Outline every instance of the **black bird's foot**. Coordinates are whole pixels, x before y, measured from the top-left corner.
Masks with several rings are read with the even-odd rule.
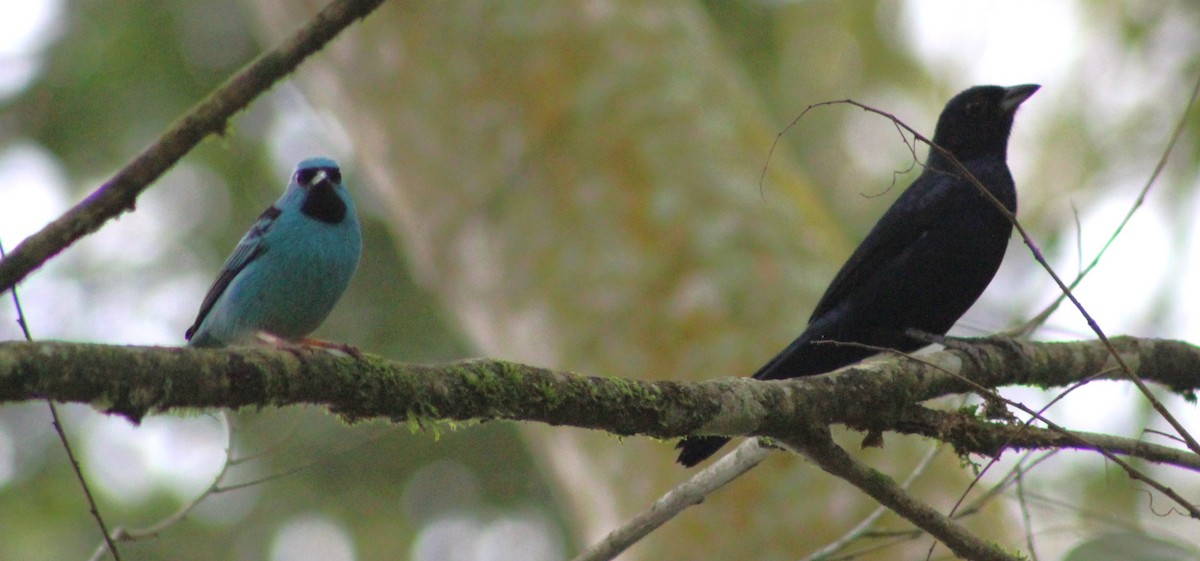
[[[909,328],[905,333],[909,337],[930,344],[939,344],[950,350],[958,351],[968,355],[977,362],[982,362],[983,356],[982,346],[987,345],[998,347],[1008,353],[1019,356],[1023,356],[1024,352],[1022,345],[1019,341],[1008,337],[998,336],[972,337],[956,337],[936,334]]]
[[[865,434],[860,446],[861,449],[874,448],[883,448],[884,444],[884,440],[882,431],[875,429],[871,429]]]
[[[941,344],[946,338],[945,336],[913,328],[909,328],[904,331],[904,336],[928,344]]]
[[[905,333],[910,337],[927,342],[940,344],[948,349],[961,352],[969,356],[971,360],[979,364],[986,364],[987,360],[983,347],[988,346],[998,347],[1004,352],[1017,356],[1024,356],[1024,349],[1020,341],[1006,336],[988,336],[973,338],[953,337],[922,332],[915,330],[909,330]],[[985,402],[984,413],[985,418],[996,420],[1011,420],[1015,419],[1003,401],[995,399],[987,395],[979,394]]]
[[[978,340],[973,338],[955,337],[925,331],[911,328],[904,331],[904,334],[911,339],[928,344],[938,344],[950,349],[968,352],[967,347],[971,346],[973,341]]]
[[[986,419],[995,421],[1016,422],[1017,418],[1008,408],[1006,403],[998,399],[994,399],[988,396],[981,396],[985,401],[982,413]]]
[[[947,345],[947,347],[956,350],[962,350],[969,352],[959,347],[960,345],[964,347],[968,346],[978,348],[984,346],[988,346],[997,347],[1007,354],[1019,357],[1025,355],[1024,347],[1022,342],[1014,338],[1003,336],[990,335],[990,336],[971,338],[964,338],[946,337],[946,339],[951,341],[954,346]]]
[[[978,362],[982,361],[983,355],[979,348],[975,344],[977,339],[953,337],[914,329],[909,329],[904,333],[909,337],[928,344],[936,344],[941,345],[947,349],[961,352],[968,355],[973,361]]]

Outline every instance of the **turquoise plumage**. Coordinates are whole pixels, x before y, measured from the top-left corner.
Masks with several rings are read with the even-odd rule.
[[[361,256],[361,233],[354,203],[342,179],[339,165],[329,158],[317,157],[299,162],[284,195],[258,218],[233,251],[203,301],[196,319],[185,335],[192,347],[215,347],[252,343],[261,337],[298,342],[315,330],[328,315],[348,285]]]

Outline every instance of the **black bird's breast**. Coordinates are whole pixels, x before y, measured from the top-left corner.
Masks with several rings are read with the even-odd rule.
[[[929,171],[911,187],[911,201],[900,200],[881,221],[882,249],[872,259],[877,265],[859,280],[858,286],[847,287],[844,305],[867,313],[880,329],[896,332],[912,329],[943,335],[977,300],[997,272],[1006,250],[1012,229],[1010,220],[969,181],[950,173]],[[966,163],[968,168],[1009,211],[1015,213],[1016,199],[1012,177],[1003,161],[984,159]],[[899,222],[893,246],[887,246],[887,223],[893,219]]]

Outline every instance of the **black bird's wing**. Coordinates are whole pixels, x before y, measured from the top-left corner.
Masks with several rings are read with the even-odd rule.
[[[876,319],[837,309],[850,298],[875,292],[890,279],[910,268],[924,249],[922,245],[945,212],[953,212],[955,189],[961,189],[965,183],[951,176],[931,170],[922,173],[884,214],[838,272],[817,305],[804,332],[752,375],[755,379],[768,380],[823,373],[862,360],[876,352],[860,347],[812,344],[819,330],[832,329],[845,334],[870,329],[860,324]],[[728,442],[729,438],[718,436],[695,436],[685,438],[677,444],[679,464],[690,467],[708,458]]]
[[[932,170],[926,170],[901,195],[879,220],[837,273],[816,306],[809,320],[809,327],[795,340],[752,375],[759,380],[779,379],[823,373],[866,358],[876,352],[861,347],[814,345],[813,341],[833,332],[842,335],[833,339],[864,343],[881,343],[856,340],[854,336],[870,331],[880,319],[841,309],[852,298],[880,297],[888,283],[903,282],[904,277],[931,272],[923,271],[914,272],[928,252],[937,250],[930,247],[930,234],[955,208],[965,182],[953,176]]]
[[[810,323],[826,315],[858,290],[876,281],[883,271],[905,271],[905,260],[944,214],[951,211],[957,194],[952,190],[964,188],[964,181],[946,173],[930,170],[922,173],[884,214],[848,259],[831,282],[810,317]]]
[[[810,319],[810,328],[753,374],[753,378],[763,380],[778,379],[825,372],[870,356],[874,351],[853,347],[812,344],[814,336],[812,325],[817,322],[838,324],[839,329],[855,329],[849,324],[865,319],[837,314],[836,309],[849,298],[867,287],[883,282],[883,278],[905,269],[919,245],[953,201],[955,178],[930,170],[922,173],[884,214],[838,272],[817,305]],[[712,455],[728,441],[728,437],[712,436],[683,438],[677,445],[680,453],[677,461],[690,468]]]
[[[261,214],[249,231],[241,240],[227,260],[203,300],[193,325],[186,330],[185,339],[190,341],[217,301],[237,275],[247,266],[267,251],[268,245],[264,240],[265,235],[281,213],[279,209],[272,205]]]

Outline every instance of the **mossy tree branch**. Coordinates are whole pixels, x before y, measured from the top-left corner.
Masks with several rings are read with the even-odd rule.
[[[975,561],[1020,561],[1020,556],[1006,552],[995,544],[978,538],[950,517],[913,497],[890,477],[866,465],[854,458],[832,440],[827,427],[809,426],[797,431],[795,437],[787,440],[785,444],[803,454],[825,471],[850,483],[869,495],[880,504],[896,512],[945,544],[960,558]]]
[[[138,422],[145,415],[180,408],[321,405],[351,421],[371,418],[439,420],[518,420],[602,430],[618,434],[671,438],[694,434],[751,435],[789,438],[798,425],[842,423],[859,430],[895,430],[937,437],[965,452],[997,454],[1007,447],[1055,447],[1069,444],[1044,433],[966,414],[933,412],[918,404],[932,398],[971,391],[964,378],[990,388],[1012,385],[1061,387],[1094,377],[1122,379],[1100,342],[1039,343],[983,340],[972,346],[932,353],[919,360],[894,359],[871,362],[822,376],[769,383],[728,377],[695,383],[591,377],[503,361],[482,359],[435,365],[400,364],[369,356],[359,360],[323,352],[297,353],[259,348],[216,350],[157,347],[130,347],[58,342],[0,344],[0,403],[40,399],[88,403]],[[1112,343],[1142,377],[1189,397],[1200,384],[1200,348],[1182,342],[1118,337]],[[1165,460],[1169,449],[1153,451],[1126,446],[1116,451]]]

